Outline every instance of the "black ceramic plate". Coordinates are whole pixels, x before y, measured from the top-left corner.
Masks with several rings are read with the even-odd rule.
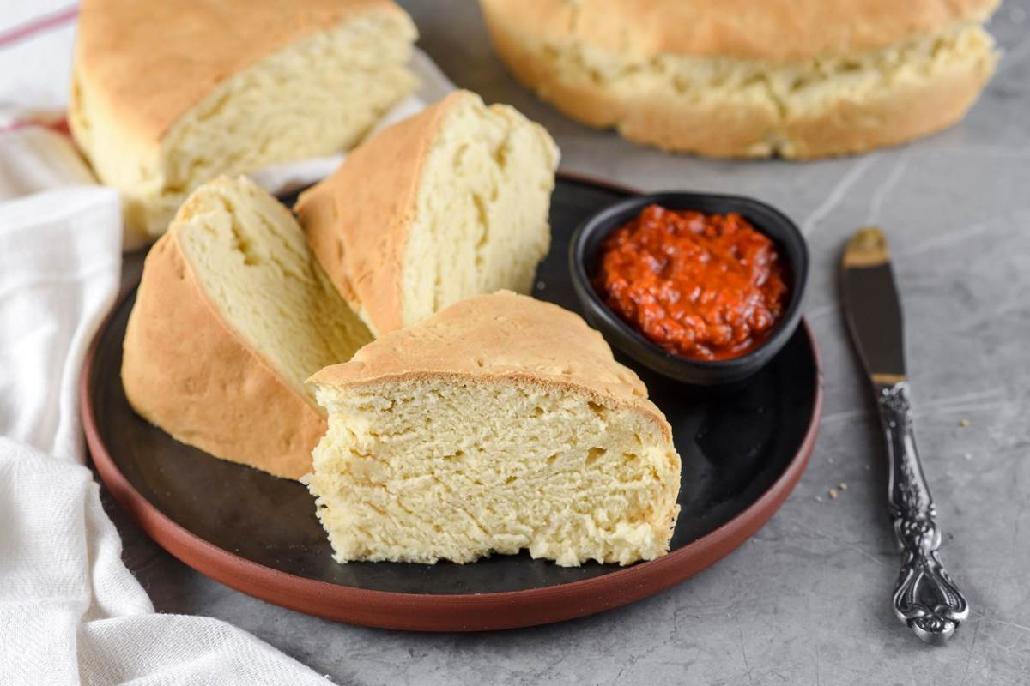
[[[103,480],[150,534],[184,561],[230,585],[275,602],[325,616],[379,626],[425,629],[470,629],[525,625],[586,614],[631,601],[675,583],[727,554],[769,518],[797,481],[810,453],[821,404],[817,356],[807,327],[802,325],[781,352],[741,390],[722,396],[706,395],[655,375],[626,359],[619,360],[635,369],[670,422],[683,463],[681,511],[669,557],[628,567],[594,564],[568,569],[527,555],[497,556],[469,565],[449,564],[335,563],[309,495],[303,485],[220,460],[180,443],[136,415],[127,404],[119,376],[125,325],[134,300],[122,301],[95,340],[83,385],[83,416],[91,449]],[[578,312],[579,307],[567,269],[567,247],[572,232],[587,215],[631,192],[570,177],[561,177],[551,207],[552,250],[539,269],[535,296]]]

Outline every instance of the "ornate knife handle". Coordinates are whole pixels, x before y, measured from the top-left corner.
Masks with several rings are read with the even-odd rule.
[[[886,435],[890,474],[889,495],[889,511],[903,559],[893,598],[894,613],[913,630],[920,639],[933,645],[943,645],[954,633],[959,623],[968,617],[968,603],[944,570],[938,551],[941,541],[941,533],[936,522],[936,509],[927,485],[917,451],[913,429],[907,382],[877,385],[877,398],[883,428]]]

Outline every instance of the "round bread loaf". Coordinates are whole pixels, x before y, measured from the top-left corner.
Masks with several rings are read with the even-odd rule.
[[[329,364],[345,361],[372,336],[337,293],[308,250],[302,233],[289,211],[249,179],[220,178],[197,189],[181,207],[169,231],[150,249],[126,332],[122,373],[126,396],[135,411],[179,440],[223,459],[249,465],[281,477],[297,478],[310,471],[311,451],[327,427],[324,416],[304,382],[308,375]]]
[[[192,189],[218,175],[244,173],[277,163],[328,155],[355,145],[391,106],[412,90],[416,81],[406,66],[417,31],[407,15],[390,0],[261,0],[163,0],[154,4],[132,0],[85,0],[79,14],[69,120],[73,135],[101,181],[118,189],[124,197],[127,241],[136,243],[162,235],[179,205]]]
[[[350,362],[321,370],[309,380],[329,417],[329,429],[313,453],[313,473],[307,480],[338,560],[385,560],[432,563],[442,559],[467,563],[490,553],[513,554],[523,550],[570,567],[588,560],[625,564],[666,554],[678,512],[681,461],[673,446],[670,427],[634,373],[616,362],[605,340],[576,315],[553,304],[503,291],[460,301],[415,326],[388,334],[362,348]]]
[[[336,173],[301,195],[295,208],[315,256],[346,300],[377,336],[413,324],[464,297],[504,289],[527,293],[531,290],[537,265],[549,249],[548,209],[559,152],[546,131],[507,105],[486,106],[477,94],[458,90],[414,116],[375,134],[349,154]]]
[[[992,40],[982,26],[998,0],[578,0],[479,0],[496,49],[516,77],[568,115],[591,126],[614,127],[628,139],[672,150],[718,157],[766,157],[807,158],[852,153],[901,142],[942,129],[961,119],[993,72],[997,59]]]

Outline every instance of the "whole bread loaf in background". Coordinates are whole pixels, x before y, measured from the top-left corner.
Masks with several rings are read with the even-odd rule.
[[[311,378],[319,402],[329,413],[329,430],[314,452],[313,472],[307,481],[338,561],[365,560],[433,563],[441,559],[464,563],[492,553],[514,554],[526,548],[533,557],[553,559],[565,567],[592,560],[625,564],[666,554],[677,515],[681,465],[667,422],[633,372],[617,363],[604,339],[576,315],[557,306],[505,291],[465,299],[410,328],[384,335],[358,352],[350,362],[321,370]]]
[[[549,247],[548,209],[559,152],[547,132],[507,105],[485,106],[478,95],[458,90],[418,114],[381,131],[352,151],[332,176],[302,194],[295,208],[315,255],[341,293],[377,336],[417,322],[461,298],[506,289],[529,293],[537,265]]]
[[[558,0],[479,0],[496,50],[517,78],[568,115],[589,125],[615,128],[628,139],[672,150],[718,157],[765,157],[807,158],[860,152],[901,142],[945,128],[962,118],[992,74],[997,58],[991,38],[982,27],[998,0]]]
[[[169,230],[149,251],[126,333],[122,374],[127,399],[138,413],[177,439],[223,459],[245,464],[282,477],[297,478],[310,471],[311,451],[325,430],[326,420],[303,381],[323,366],[348,360],[359,347],[372,339],[370,333],[344,303],[309,252],[301,229],[287,209],[247,178],[230,179],[222,177],[198,188],[181,207]]]
[[[164,232],[179,205],[192,189],[220,174],[238,174],[272,164],[330,154],[354,146],[394,103],[413,90],[416,81],[406,66],[416,31],[408,16],[390,0],[264,0],[255,3],[242,0],[84,0],[79,15],[69,120],[73,135],[101,181],[120,190],[124,198],[127,241],[136,243]]]

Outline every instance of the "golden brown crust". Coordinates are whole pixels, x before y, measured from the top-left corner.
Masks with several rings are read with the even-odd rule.
[[[617,92],[599,82],[566,79],[546,54],[520,39],[521,33],[506,24],[491,23],[491,36],[496,49],[518,79],[536,90],[540,96],[571,117],[594,127],[615,127],[627,139],[673,151],[728,158],[761,157],[777,154],[789,158],[803,159],[862,152],[900,143],[946,128],[960,120],[975,101],[993,71],[996,57],[991,54],[976,63],[954,64],[923,80],[900,81],[869,96],[845,97],[815,114],[793,115],[782,111],[783,107],[771,99],[742,100],[731,107],[713,100],[679,99],[666,92],[641,92],[633,96]]]
[[[362,348],[349,362],[324,368],[308,379],[315,386],[342,387],[425,378],[458,378],[478,381],[517,380],[552,388],[572,389],[617,405],[631,407],[650,416],[668,438],[670,429],[661,412],[648,400],[645,386],[632,371],[616,362],[607,343],[577,315],[556,305],[507,291],[468,298],[446,308],[419,324],[385,335]]]
[[[307,397],[298,394],[266,364],[219,315],[194,274],[177,241],[175,230],[162,237],[149,252],[125,337],[122,377],[128,401],[138,413],[179,440],[220,458],[252,466],[278,476],[296,479],[310,471],[311,452],[326,429],[326,419]]]
[[[448,112],[465,100],[477,97],[467,91],[456,91],[418,114],[380,132],[351,152],[343,163],[332,175],[301,195],[295,209],[317,260],[351,308],[358,312],[375,335],[402,327],[404,256],[409,230],[414,219],[422,171],[432,143]]]
[[[600,49],[631,54],[643,60],[664,53],[703,56],[724,56],[778,62],[804,60],[820,56],[856,53],[879,49],[922,34],[937,33],[959,22],[984,20],[998,4],[998,0],[575,0],[480,0],[488,25],[517,27],[543,41],[558,43],[581,41]]]
[[[85,0],[79,11],[75,66],[77,87],[88,90],[132,137],[156,145],[172,124],[220,83],[269,54],[315,32],[327,30],[351,18],[370,12],[404,13],[390,0],[306,0],[301,7],[290,0],[263,0],[257,3],[240,0],[215,0],[144,2],[136,0]]]

